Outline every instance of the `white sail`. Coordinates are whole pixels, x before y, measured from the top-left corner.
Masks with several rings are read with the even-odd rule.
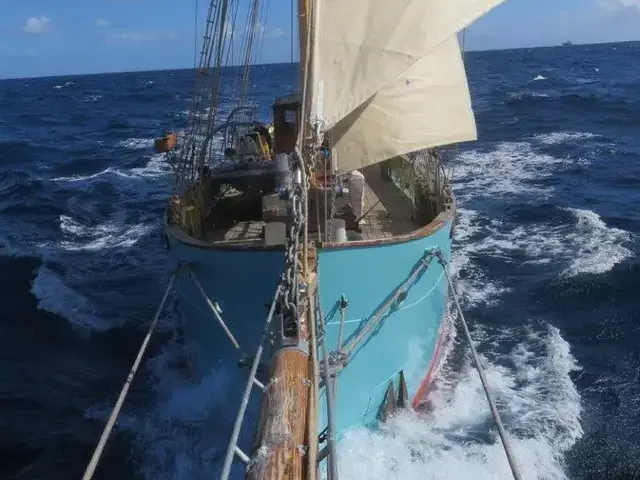
[[[313,71],[310,119],[324,121],[324,129],[329,129],[420,59],[482,15],[505,0],[317,0],[318,5],[314,13],[314,34],[312,51]]]
[[[333,153],[336,157],[339,172],[347,172],[403,154],[427,148],[476,139],[476,127],[463,63],[457,37],[454,36],[414,64],[401,75],[352,112],[332,128]]]

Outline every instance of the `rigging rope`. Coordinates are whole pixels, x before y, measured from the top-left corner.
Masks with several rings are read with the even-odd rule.
[[[429,266],[431,261],[437,254],[437,249],[427,249],[416,265],[412,267],[408,277],[395,289],[393,293],[374,313],[364,324],[362,328],[355,333],[348,343],[339,349],[334,355],[338,361],[342,361],[348,358],[358,347],[361,342],[366,339],[369,335],[380,323],[385,318],[385,314],[395,305],[399,298],[405,296],[420,276]]]
[[[172,275],[172,276],[153,320],[142,343],[137,356],[129,373],[111,414],[106,425],[96,448],[84,474],[81,480],[89,480],[92,478],[110,435],[113,427],[118,416],[134,377],[138,369],[153,332],[157,324],[175,280],[177,272]]]
[[[194,69],[198,67],[197,60],[197,55],[198,35],[198,19],[199,7],[198,9],[199,1],[195,0],[195,4],[194,33]]]
[[[295,40],[294,29],[294,16],[296,12],[296,8],[294,4],[295,0],[291,0],[290,15],[290,61],[293,65],[294,61],[294,44]]]
[[[498,430],[508,462],[515,480],[522,480],[514,455],[506,436],[506,432],[503,425],[493,397],[490,390],[486,376],[482,367],[461,308],[458,300],[458,296],[448,271],[447,262],[439,248],[435,254],[443,268],[449,287],[453,299],[465,334],[466,339],[469,345],[474,363],[479,375],[493,418]]]

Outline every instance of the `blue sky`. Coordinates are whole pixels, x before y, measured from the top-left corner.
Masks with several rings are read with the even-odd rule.
[[[0,78],[187,67],[193,66],[195,0],[9,0],[11,4],[0,17]],[[591,43],[640,39],[640,0],[509,0],[470,27],[466,37],[466,50],[525,47],[558,44],[569,39],[576,43]],[[289,60],[291,55],[291,0],[270,0],[270,9],[264,26],[265,36],[260,61],[265,63]],[[198,0],[200,32],[209,0]]]

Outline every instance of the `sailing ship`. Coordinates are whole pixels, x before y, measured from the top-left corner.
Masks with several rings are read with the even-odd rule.
[[[155,143],[158,151],[165,151],[176,175],[164,222],[169,252],[178,264],[178,305],[188,343],[193,346],[195,370],[203,376],[224,364],[233,365],[244,386],[220,478],[227,478],[243,462],[249,478],[315,478],[320,464],[327,464],[327,478],[337,479],[337,449],[349,427],[374,427],[399,408],[417,407],[424,401],[441,360],[449,286],[447,281],[456,209],[450,175],[442,165],[438,147],[476,139],[476,127],[457,33],[504,0],[448,0],[384,2],[380,0],[299,0],[292,18],[298,17],[299,90],[273,99],[271,126],[258,117],[258,106],[251,104],[251,67],[264,32],[265,0],[248,0],[245,25],[237,23],[239,0],[212,0],[208,9],[194,96],[186,132],[178,138],[171,132]],[[240,431],[255,427],[253,447],[240,446]],[[244,421],[256,402],[261,405],[258,423]],[[242,44],[239,67],[230,52]]]

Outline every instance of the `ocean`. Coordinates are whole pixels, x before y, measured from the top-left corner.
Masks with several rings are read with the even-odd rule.
[[[453,272],[464,310],[525,479],[640,479],[640,260],[640,42],[466,53],[466,60],[480,140],[445,151],[447,166],[453,170],[460,213],[456,230]],[[193,70],[178,70],[0,81],[0,303],[0,479],[80,479],[168,281],[171,269],[162,234],[161,218],[171,186],[171,170],[153,150],[153,139],[167,129],[184,129],[193,89]],[[226,372],[215,372],[195,384],[185,372],[185,346],[175,314],[164,315],[94,478],[187,479],[216,478],[239,399],[226,397]],[[379,431],[350,431],[340,458],[341,479],[509,479],[509,470],[463,336],[454,336],[428,412],[405,412]],[[252,94],[266,120],[274,97],[291,92],[296,66],[284,64],[254,67]]]

